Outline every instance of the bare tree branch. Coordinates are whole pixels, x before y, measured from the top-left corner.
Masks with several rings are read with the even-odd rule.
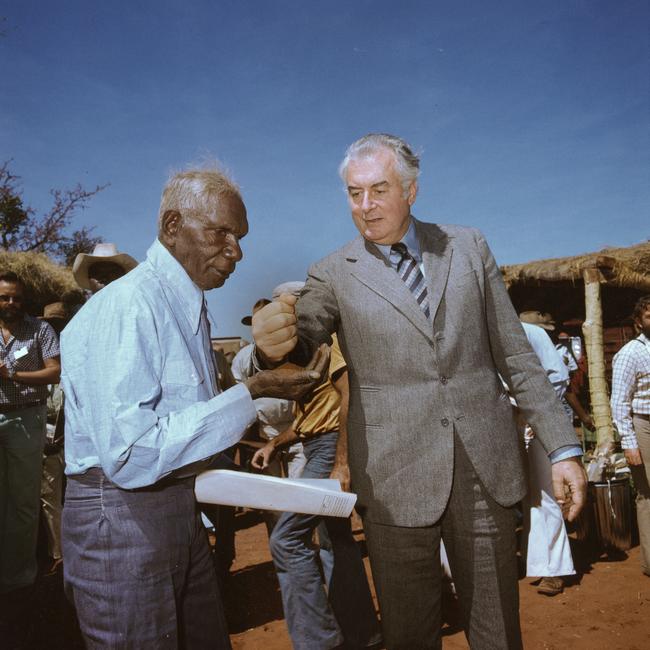
[[[83,248],[93,247],[102,238],[91,236],[93,228],[85,227],[68,235],[67,231],[76,212],[85,209],[93,196],[107,187],[108,184],[96,186],[93,190],[86,190],[79,184],[71,190],[52,189],[53,205],[43,216],[37,217],[31,207],[23,205],[22,193],[19,184],[19,177],[11,173],[9,167],[11,159],[0,165],[0,247],[8,251],[26,251],[43,252],[60,259],[67,259],[73,249],[79,252],[91,252]]]

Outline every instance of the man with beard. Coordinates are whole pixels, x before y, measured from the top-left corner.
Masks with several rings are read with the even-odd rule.
[[[624,454],[631,471],[637,495],[636,500],[636,510],[639,532],[642,572],[650,577],[650,294],[638,299],[633,312],[633,320],[639,335],[620,349],[614,358],[613,367],[611,404],[613,418],[620,436]]]
[[[39,499],[43,450],[45,439],[47,385],[57,383],[60,375],[59,344],[53,328],[46,322],[25,314],[25,285],[14,272],[1,272],[0,277],[0,561],[0,592],[3,601],[1,608],[3,619],[7,614],[9,603],[23,602],[28,596],[37,574],[36,549],[40,503]]]

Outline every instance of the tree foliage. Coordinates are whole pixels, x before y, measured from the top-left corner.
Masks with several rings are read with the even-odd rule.
[[[7,251],[42,252],[70,266],[78,252],[91,252],[95,245],[103,239],[92,234],[94,228],[85,227],[69,232],[71,222],[76,211],[84,209],[92,197],[109,185],[98,186],[88,192],[78,183],[73,189],[65,190],[55,189],[51,191],[53,202],[51,208],[43,215],[37,216],[34,209],[24,204],[18,176],[14,175],[9,168],[10,161],[5,161],[0,167],[0,249]]]

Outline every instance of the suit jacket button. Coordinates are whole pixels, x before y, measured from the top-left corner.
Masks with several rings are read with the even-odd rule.
[[[445,427],[449,426],[450,423],[448,419],[446,418],[442,418],[441,421],[442,426]]]
[[[441,376],[440,379],[441,384],[446,385],[448,381],[448,378],[445,376]]]

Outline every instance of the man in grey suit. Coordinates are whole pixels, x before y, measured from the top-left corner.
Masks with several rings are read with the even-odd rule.
[[[312,267],[300,300],[287,296],[257,312],[252,324],[260,364],[276,364],[291,352],[291,360],[306,360],[310,351],[336,331],[350,372],[349,455],[352,489],[358,493],[375,584],[379,598],[385,644],[390,649],[440,648],[441,572],[439,550],[442,537],[447,551],[471,648],[521,648],[513,506],[525,495],[526,487],[521,447],[513,411],[499,377],[504,377],[521,410],[552,459],[555,497],[568,508],[569,520],[576,516],[584,501],[586,483],[576,436],[529,344],[510,301],[496,263],[480,231],[470,228],[423,223],[410,215],[416,198],[419,161],[405,141],[391,135],[369,134],[350,146],[340,168],[354,222],[362,235]]]

